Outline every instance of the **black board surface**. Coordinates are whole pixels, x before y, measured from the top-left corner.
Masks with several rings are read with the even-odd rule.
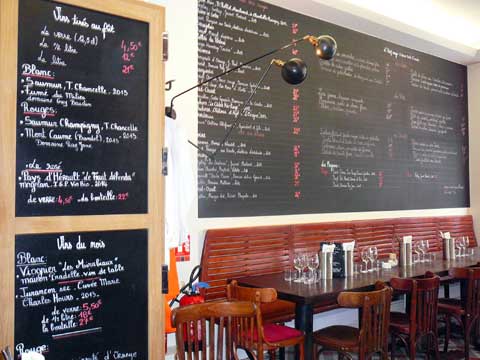
[[[15,283],[15,354],[19,355],[28,350],[40,352],[48,359],[71,360],[148,359],[148,293],[147,230],[126,230],[120,231],[20,235],[16,235],[15,256],[16,264]]]
[[[148,136],[148,45],[149,27],[147,23],[44,0],[19,0],[19,11],[16,176],[16,216],[147,213]]]
[[[213,162],[200,152],[198,158],[198,217],[252,216],[308,213],[347,212],[463,207],[469,207],[468,131],[467,100],[467,70],[464,66],[256,0],[198,0],[198,77],[200,81],[308,34],[333,36],[338,44],[338,53],[332,61],[317,60],[309,43],[302,43],[291,49],[277,53],[274,57],[285,61],[294,57],[301,57],[308,65],[308,79],[298,86],[287,85],[282,79],[278,68],[273,68],[253,98],[249,112],[240,118],[240,123]],[[240,108],[272,58],[268,57],[199,88],[198,143],[207,152],[214,152],[233,121]]]

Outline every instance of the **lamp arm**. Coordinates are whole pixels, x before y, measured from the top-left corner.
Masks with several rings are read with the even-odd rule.
[[[170,109],[173,109],[173,103],[175,99],[190,91],[194,89],[202,86],[216,79],[245,66],[275,53],[293,46],[299,42],[303,41],[308,40],[312,43],[314,42],[316,38],[310,35],[307,35],[303,37],[295,40],[279,48],[270,51],[264,54],[247,61],[243,63],[233,67],[225,71],[207,79],[179,93],[172,97],[170,104]]]

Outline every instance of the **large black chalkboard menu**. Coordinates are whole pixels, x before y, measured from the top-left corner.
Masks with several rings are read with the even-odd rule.
[[[47,359],[65,360],[96,359],[148,359],[148,332],[147,245],[147,230],[115,231],[21,235],[16,235],[15,256],[15,354],[20,355],[28,350],[43,353]]]
[[[19,7],[16,184],[16,216],[147,213],[148,90],[148,45],[149,27],[147,23],[55,2],[42,0],[19,0]]]
[[[309,74],[306,82],[294,87],[285,83],[276,68],[269,74],[253,99],[246,115],[240,117],[240,123],[213,162],[200,152],[198,158],[198,208],[200,217],[238,216],[463,207],[469,206],[467,87],[467,67],[256,0],[198,0],[198,76],[200,81],[249,59],[308,34],[333,36],[338,44],[337,56],[329,62],[316,59],[310,44],[300,44],[274,57],[285,60],[298,56],[307,62]],[[198,142],[206,151],[213,152],[232,123],[236,114],[272,58],[267,58],[203,86],[198,93]]]

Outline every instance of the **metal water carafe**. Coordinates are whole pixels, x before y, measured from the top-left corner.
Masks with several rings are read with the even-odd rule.
[[[333,252],[335,248],[335,244],[328,245],[323,243],[322,248],[320,254],[321,279],[332,279],[333,277]]]
[[[354,275],[354,251],[355,241],[351,242],[345,243],[342,244],[344,255],[344,276],[346,277],[350,277]]]
[[[443,257],[445,260],[449,260],[453,258],[452,255],[451,250],[451,246],[452,240],[449,232],[447,232],[442,234],[443,244]]]
[[[404,267],[413,265],[412,264],[412,236],[404,236],[400,241],[400,266]]]

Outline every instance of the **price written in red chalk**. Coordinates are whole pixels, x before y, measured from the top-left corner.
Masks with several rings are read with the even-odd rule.
[[[82,305],[82,309],[79,314],[79,326],[84,326],[88,324],[90,322],[94,320],[94,310],[98,310],[101,306],[102,304],[102,300],[100,299],[95,302],[89,303],[83,303]]]
[[[135,59],[137,54],[142,48],[142,41],[131,41],[121,40],[122,58],[123,63],[122,66],[122,72],[124,75],[128,75],[135,71],[135,66],[133,63]]]
[[[121,201],[124,201],[128,199],[129,195],[129,193],[127,192],[125,193],[120,193],[117,195],[117,199]]]

